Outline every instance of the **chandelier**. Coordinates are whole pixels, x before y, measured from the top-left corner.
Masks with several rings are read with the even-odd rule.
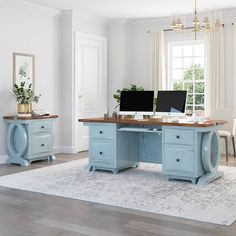
[[[222,24],[219,18],[216,18],[215,23],[212,24],[210,21],[210,18],[207,16],[204,17],[204,21],[200,22],[197,10],[197,5],[196,0],[195,1],[195,7],[193,20],[192,22],[193,26],[191,27],[185,27],[182,19],[179,16],[177,19],[173,19],[171,25],[170,25],[172,30],[178,32],[182,32],[187,30],[191,30],[193,31],[195,35],[195,40],[197,36],[197,33],[203,30],[209,31],[214,30],[219,30],[222,26]]]

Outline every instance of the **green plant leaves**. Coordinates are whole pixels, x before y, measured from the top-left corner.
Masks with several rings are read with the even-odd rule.
[[[113,97],[117,102],[117,104],[116,108],[120,103],[120,101],[121,91],[144,91],[144,88],[143,87],[132,84],[131,83],[129,88],[123,88],[122,90],[117,89],[119,90],[116,90],[116,92],[113,96]]]
[[[38,103],[41,96],[41,94],[37,95],[35,93],[33,89],[32,88],[32,84],[31,84],[27,87],[29,88],[25,87],[25,82],[21,82],[20,85],[14,84],[13,89],[13,95],[18,103],[25,104],[31,103],[33,102]]]

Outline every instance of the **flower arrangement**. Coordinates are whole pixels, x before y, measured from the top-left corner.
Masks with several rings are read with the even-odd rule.
[[[19,104],[29,104],[34,103],[32,102],[38,103],[41,96],[41,95],[42,94],[36,95],[33,89],[32,88],[32,84],[31,84],[27,87],[25,86],[25,82],[21,82],[20,85],[14,84],[13,91],[12,95]]]

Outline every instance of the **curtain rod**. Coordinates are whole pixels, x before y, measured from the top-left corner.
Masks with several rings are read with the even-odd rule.
[[[174,31],[174,30],[170,28],[169,29],[165,29],[162,31],[167,32]],[[186,27],[185,29],[187,30],[192,29],[194,29],[194,27]],[[146,32],[149,34],[152,32],[149,30]],[[226,26],[224,25],[226,24],[222,24],[222,27]],[[234,23],[231,24],[234,25]]]

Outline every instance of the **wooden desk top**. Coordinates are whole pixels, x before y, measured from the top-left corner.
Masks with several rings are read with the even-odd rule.
[[[229,122],[226,121],[224,120],[209,120],[202,122],[185,122],[182,120],[181,122],[181,118],[179,121],[168,119],[160,119],[152,118],[140,120],[141,121],[126,118],[124,119],[119,119],[121,118],[116,119],[110,118],[89,118],[87,119],[79,119],[79,122],[92,123],[106,123],[125,124],[136,124],[143,125],[141,124],[149,125],[153,125],[170,126],[174,126],[193,127],[209,127],[219,125],[223,125]]]
[[[27,117],[11,116],[4,116],[3,119],[8,120],[34,120],[49,119],[53,119],[58,118],[58,115],[51,115],[47,116],[41,116]]]

